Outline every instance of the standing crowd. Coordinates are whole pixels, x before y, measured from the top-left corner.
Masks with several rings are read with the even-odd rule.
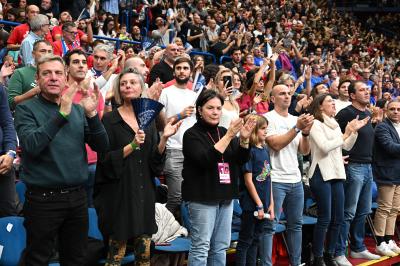
[[[400,254],[394,235],[400,203],[400,50],[397,39],[378,33],[371,27],[379,23],[379,17],[370,18],[367,26],[348,13],[341,13],[312,1],[232,0],[198,1],[132,1],[96,0],[82,4],[82,12],[60,10],[59,2],[50,0],[9,2],[1,0],[2,16],[8,20],[22,22],[19,26],[4,25],[0,31],[0,83],[0,217],[18,215],[15,186],[16,176],[26,184],[25,201],[22,210],[27,237],[26,247],[20,259],[20,265],[46,265],[57,246],[60,265],[84,265],[87,251],[88,207],[95,207],[106,251],[106,265],[120,265],[125,254],[133,248],[136,265],[150,265],[152,236],[159,230],[156,219],[157,183],[155,177],[164,176],[168,188],[166,207],[179,221],[182,209],[187,210],[190,223],[188,265],[225,265],[231,237],[234,200],[239,199],[242,214],[236,257],[236,265],[272,265],[273,236],[280,221],[285,220],[290,265],[302,265],[302,236],[305,189],[309,188],[318,210],[312,238],[313,266],[352,266],[347,257],[372,260]],[[136,100],[146,100],[162,104],[162,110],[149,125],[143,126]],[[364,243],[366,218],[370,214],[375,186],[377,206],[374,219],[375,250],[371,253]],[[116,50],[113,41],[96,39],[96,35],[127,41]],[[119,8],[131,15],[128,23],[121,23]],[[16,174],[13,164],[20,166]]]

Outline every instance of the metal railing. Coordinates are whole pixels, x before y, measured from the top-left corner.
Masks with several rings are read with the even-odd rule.
[[[98,39],[115,42],[115,47],[117,51],[121,45],[121,43],[127,43],[133,45],[140,45],[142,48],[142,42],[126,40],[122,40],[117,38],[110,38],[105,36],[93,35],[93,39]],[[193,51],[188,54],[191,56],[197,55],[201,55],[205,57],[209,57],[211,58],[213,63],[217,63],[217,61],[215,55],[207,52],[203,52]],[[4,20],[0,20],[0,24],[8,25],[13,26],[17,26],[21,24],[22,23],[8,21]]]

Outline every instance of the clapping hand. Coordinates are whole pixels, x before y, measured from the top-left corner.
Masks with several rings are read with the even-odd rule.
[[[67,116],[70,114],[72,106],[72,102],[75,95],[78,89],[78,86],[76,82],[75,82],[70,86],[69,86],[65,93],[62,95],[60,103],[60,109],[59,111],[63,114]]]
[[[262,101],[262,98],[261,94],[256,94],[256,95],[253,99],[253,104],[256,105]]]
[[[241,140],[248,140],[250,137],[252,133],[254,128],[256,125],[256,119],[253,117],[249,117],[251,118],[247,119],[246,123],[241,127],[240,132],[240,136]],[[243,122],[242,123],[243,125]]]
[[[166,139],[173,135],[175,135],[177,131],[178,131],[180,127],[183,122],[183,120],[180,121],[174,124],[175,121],[172,121],[168,122],[164,128],[162,137]]]
[[[314,118],[313,115],[307,114],[303,114],[299,116],[297,120],[296,127],[297,128],[303,131],[303,133],[304,133],[308,134],[310,129],[311,129],[313,122]]]
[[[231,138],[234,138],[239,132],[243,126],[243,119],[239,119],[241,118],[231,121],[230,125],[226,134]]]
[[[161,94],[163,88],[162,83],[158,77],[155,82],[154,82],[150,88],[148,88],[147,93],[148,98],[153,100],[158,101]]]
[[[3,78],[9,76],[13,74],[15,70],[15,66],[12,64],[7,63],[9,62],[5,62],[1,68],[0,73]]]
[[[363,119],[359,120],[359,119],[358,115],[357,117],[348,123],[346,127],[346,131],[349,130],[349,132],[354,133],[355,133],[361,128],[365,126],[368,122],[370,118],[369,116],[368,116]]]
[[[312,96],[308,97],[305,94],[297,103],[296,105],[298,106],[300,111],[303,110],[305,110],[311,103],[313,99],[313,97]],[[297,108],[296,109],[297,111]]]
[[[82,98],[80,102],[80,104],[84,109],[86,116],[90,118],[94,117],[97,113],[96,109],[97,109],[98,104],[99,94],[100,93],[98,87],[94,82],[93,84],[94,88],[92,92],[89,90],[82,90],[83,97]]]

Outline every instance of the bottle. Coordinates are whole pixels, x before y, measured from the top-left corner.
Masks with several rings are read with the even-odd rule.
[[[264,213],[264,219],[269,219],[270,218],[270,214],[266,213]],[[254,216],[257,217],[258,215],[258,211],[254,211]]]

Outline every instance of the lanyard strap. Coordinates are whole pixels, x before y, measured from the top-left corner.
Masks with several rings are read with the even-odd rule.
[[[65,42],[63,38],[61,39],[62,47],[62,56],[64,56],[68,51],[69,50],[68,47]]]
[[[207,132],[207,133],[209,137],[215,146],[216,142],[215,140],[214,140],[209,132]],[[220,139],[220,134],[219,129],[217,126],[218,142]],[[222,162],[224,162],[223,153],[222,155]]]
[[[64,39],[63,38],[61,39],[63,56],[69,51],[69,49]],[[73,49],[80,47],[80,41],[79,43],[76,39],[75,41],[71,43],[72,50]]]

